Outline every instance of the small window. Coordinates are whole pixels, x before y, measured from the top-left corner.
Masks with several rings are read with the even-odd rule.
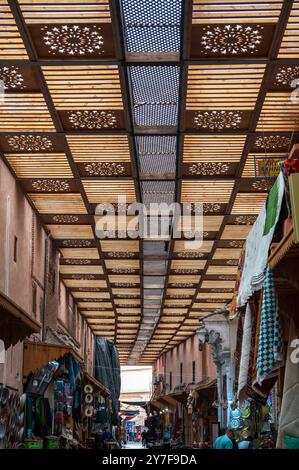
[[[169,381],[170,391],[172,391],[172,372],[170,372],[169,375]]]
[[[17,255],[18,243],[18,239],[15,235],[14,239],[14,243],[13,258],[14,262],[17,262]]]
[[[192,361],[192,382],[195,383],[196,381],[196,365],[195,361]]]
[[[183,363],[180,363],[180,384],[184,383],[183,382]]]
[[[36,315],[37,301],[37,291],[36,284],[33,284],[32,287],[32,312],[35,316]]]

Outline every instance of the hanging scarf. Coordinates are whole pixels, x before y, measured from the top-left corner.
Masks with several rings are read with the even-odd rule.
[[[274,283],[273,274],[268,266],[266,273],[264,283],[263,296],[260,325],[259,339],[257,360],[256,367],[256,381],[260,386],[264,380],[270,377],[277,368],[283,366],[283,340],[282,329],[278,304],[277,294]]]
[[[260,293],[260,297],[258,307],[257,319],[256,323],[255,334],[254,348],[253,353],[253,359],[251,383],[255,382],[256,378],[256,368],[258,353],[259,342],[260,334],[261,313],[262,307],[263,293],[263,289]]]
[[[270,245],[272,241],[276,225],[279,218],[284,191],[284,179],[281,172],[268,196],[268,202],[263,207],[246,240],[246,248],[244,264],[239,290],[237,302],[238,306],[245,305],[254,292],[261,289],[263,285],[264,275],[267,264]]]

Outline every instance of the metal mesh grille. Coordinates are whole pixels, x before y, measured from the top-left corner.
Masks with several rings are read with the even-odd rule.
[[[138,160],[141,177],[146,174],[156,175],[166,174],[175,176],[176,166],[176,146],[177,138],[174,136],[138,136],[136,139]]]
[[[180,30],[181,16],[182,0],[122,0],[123,11],[127,50],[131,53],[138,53],[153,52],[160,53],[179,52],[180,48]]]
[[[175,181],[146,181],[142,183],[142,191],[143,201],[145,204],[150,203],[170,203],[174,202],[175,196]]]
[[[179,79],[179,67],[173,66],[132,66],[130,68],[135,124],[139,126],[153,127],[168,126],[173,127],[177,125],[178,115]]]

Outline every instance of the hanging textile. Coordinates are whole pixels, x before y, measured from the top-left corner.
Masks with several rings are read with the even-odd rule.
[[[266,201],[266,215],[263,236],[266,236],[271,230],[274,227],[276,219],[277,214],[278,196],[278,180],[277,178],[272,188]]]
[[[269,194],[268,199],[269,202],[264,205],[246,240],[246,250],[244,263],[237,302],[237,306],[244,306],[253,293],[262,288],[264,278],[264,274],[267,264],[269,250],[277,222],[279,218],[284,191],[284,179],[281,172]]]
[[[298,173],[299,171],[299,159],[288,159],[290,158],[283,160],[283,166],[284,164],[285,171],[288,176],[293,173]]]
[[[277,442],[277,447],[281,448],[288,447],[288,437],[295,439],[297,438],[297,443],[299,446],[299,364],[298,360],[292,360],[295,351],[294,347],[293,340],[298,338],[298,337],[293,319],[290,324],[288,348],[283,391]],[[295,358],[298,359],[298,353]]]
[[[252,317],[251,310],[249,302],[246,307],[245,317],[244,321],[243,330],[243,334],[241,352],[241,356],[239,370],[238,384],[238,388],[237,395],[240,401],[242,393],[246,387],[248,378],[248,371],[250,355],[251,347],[252,321]]]
[[[280,170],[282,174],[284,179],[285,195],[285,201],[287,209],[288,215],[288,217],[291,217],[291,210],[290,191],[288,177],[288,175],[283,161],[279,163]]]
[[[256,382],[261,385],[264,380],[270,377],[277,368],[283,366],[283,342],[282,329],[279,312],[277,295],[273,278],[273,274],[269,267],[268,267],[266,271],[264,283],[262,307],[261,312],[260,330],[259,337],[258,352],[256,368]]]
[[[238,265],[238,269],[235,284],[233,296],[230,306],[229,316],[232,320],[238,313],[237,304],[237,300],[239,291],[240,281],[242,276],[242,272],[244,263],[245,253],[245,246],[244,244],[239,260]]]
[[[258,309],[256,322],[255,331],[255,337],[253,353],[252,374],[251,380],[251,384],[256,381],[256,377],[257,373],[256,369],[258,353],[259,342],[260,334],[261,314],[262,309],[263,289],[260,293],[260,297],[258,305]]]
[[[257,351],[257,346],[256,348],[257,341],[257,337],[256,332],[258,328],[259,321],[260,315],[261,296],[260,297],[260,302],[257,301],[257,299],[253,299],[250,303],[251,319],[251,331],[250,338],[251,336],[250,346],[250,350],[248,367],[247,382],[244,392],[244,398],[250,398],[256,402],[263,404],[266,402],[266,398],[264,394],[257,393],[257,391],[253,389],[253,378],[255,374],[255,369],[254,364],[256,363]],[[243,398],[243,393],[241,396],[241,401]]]
[[[233,389],[234,395],[237,393],[238,387],[238,383],[240,367],[241,358],[242,350],[243,327],[242,315],[239,315],[237,329],[237,333],[236,346],[234,355],[235,363],[235,377]]]

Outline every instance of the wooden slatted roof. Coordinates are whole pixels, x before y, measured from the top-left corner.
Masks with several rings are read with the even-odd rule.
[[[36,1],[20,0],[19,3],[25,20],[28,24],[57,23],[65,24],[66,23],[100,23],[111,22],[109,0],[94,1],[88,0],[59,1],[53,2],[52,0],[42,1]]]
[[[15,20],[8,3],[6,0],[0,1],[1,15],[0,24],[2,33],[0,37],[0,59],[7,59],[11,60],[15,59],[27,59],[28,57],[25,46],[22,40],[21,35],[17,27]]]
[[[299,78],[299,2],[274,0],[249,2],[238,0],[173,0],[171,10],[166,0],[159,0],[155,9],[140,0],[0,1],[0,74],[5,90],[5,99],[0,102],[0,148],[2,157],[16,175],[33,206],[61,252],[60,275],[95,334],[111,338],[117,343],[122,363],[150,363],[161,354],[194,333],[201,318],[230,301],[234,287],[238,261],[244,241],[266,198],[272,182],[255,178],[254,156],[284,158],[293,142],[299,142],[298,102],[291,99],[292,81]],[[193,212],[192,227],[196,202],[203,203],[204,225],[204,243],[199,249],[186,248],[184,239],[175,240],[165,235],[165,240],[97,239],[95,209],[98,203],[117,204],[119,195],[126,195],[128,202],[179,202],[188,204]]]

